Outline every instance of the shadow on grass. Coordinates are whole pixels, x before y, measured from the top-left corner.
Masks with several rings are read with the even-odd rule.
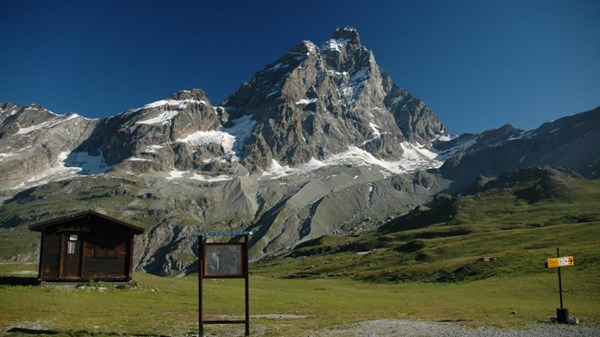
[[[35,329],[27,328],[13,327],[6,332],[11,333],[21,334],[36,335],[56,335],[60,333],[57,331],[41,329]]]
[[[39,285],[40,281],[36,278],[32,277],[28,277],[8,276],[0,276],[0,285],[24,286],[32,286]]]
[[[10,334],[21,335],[55,335],[78,336],[123,336],[123,334],[117,333],[100,333],[84,331],[73,331],[63,332],[51,330],[41,329],[24,328],[18,327],[14,327],[6,331]],[[171,337],[167,335],[154,334],[126,334],[127,336],[138,337]]]

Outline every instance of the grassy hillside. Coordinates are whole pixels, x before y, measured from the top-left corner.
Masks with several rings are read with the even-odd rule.
[[[440,196],[427,207],[419,207],[406,216],[393,220],[374,231],[351,237],[327,236],[302,244],[285,257],[259,263],[256,268],[258,272],[288,278],[350,277],[356,279],[383,282],[393,281],[446,282],[483,279],[494,276],[528,276],[546,272],[542,268],[545,258],[555,256],[557,247],[561,247],[562,255],[575,255],[578,270],[600,274],[600,234],[600,180],[587,180],[561,171],[537,168],[535,172],[525,170],[487,182],[484,186],[479,186],[473,194],[461,196]]]

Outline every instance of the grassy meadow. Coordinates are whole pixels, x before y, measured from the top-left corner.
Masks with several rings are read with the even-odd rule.
[[[332,327],[366,320],[383,319],[401,319],[454,321],[473,326],[496,326],[512,328],[523,328],[537,322],[547,322],[559,304],[556,270],[544,270],[542,265],[540,272],[522,276],[498,276],[481,280],[449,283],[431,282],[376,283],[345,278],[285,279],[259,274],[251,275],[250,287],[251,334],[261,336],[305,336],[312,331],[322,331]],[[15,336],[34,331],[72,336],[133,335],[156,336],[183,336],[197,333],[198,311],[198,278],[194,276],[179,278],[158,277],[143,273],[134,273],[134,286],[122,288],[100,283],[95,287],[16,286],[0,285],[0,331],[8,336]],[[585,325],[600,326],[600,279],[598,271],[574,268],[563,268],[564,305]],[[205,319],[242,319],[244,313],[243,280],[204,280]],[[205,325],[206,334],[220,335],[225,332],[242,336],[244,329],[243,325]],[[1,264],[2,275],[33,269],[34,265]],[[97,287],[105,287],[106,291],[99,291]]]
[[[600,327],[600,182],[558,176],[546,183],[546,189],[499,189],[443,200],[451,211],[443,215],[436,206],[424,207],[405,219],[386,225],[375,231],[349,236],[327,236],[303,243],[287,255],[251,264],[250,294],[251,336],[305,336],[361,321],[381,319],[398,319],[451,321],[470,326],[492,326],[519,329],[550,320],[559,305],[557,270],[545,268],[543,259],[556,256],[556,247],[560,247],[562,256],[575,256],[575,266],[562,269],[564,304],[582,325]],[[73,336],[135,335],[142,336],[184,336],[196,334],[198,326],[198,277],[194,275],[178,278],[157,276],[136,272],[131,287],[118,287],[104,283],[79,288],[67,287],[0,284],[0,335],[15,336],[31,334]],[[244,280],[210,280],[204,282],[205,319],[242,319],[244,312]],[[17,277],[35,277],[37,264],[0,263],[0,281]],[[244,325],[206,325],[205,333],[215,336],[243,336]]]

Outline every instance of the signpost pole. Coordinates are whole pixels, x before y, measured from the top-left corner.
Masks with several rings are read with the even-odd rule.
[[[562,267],[558,267],[558,276],[559,288],[560,304],[560,308],[562,311],[563,307],[563,300],[562,287],[561,268]],[[559,247],[557,247],[557,258],[560,257]]]
[[[562,282],[561,267],[567,267],[574,266],[575,262],[573,256],[560,257],[560,250],[558,246],[556,250],[557,256],[556,258],[547,258],[545,263],[547,268],[558,268],[558,278],[559,288],[560,304],[560,308],[557,308],[557,321],[560,323],[569,323],[569,310],[564,307],[563,301]]]
[[[249,276],[248,259],[247,255],[243,260],[244,265],[245,283],[245,336],[250,336],[250,322],[249,299]],[[247,254],[248,251],[247,247],[248,243],[248,233],[244,237],[244,254]]]
[[[560,251],[558,246],[557,249],[558,271],[559,288],[560,304],[560,308],[557,308],[557,319],[558,323],[569,324],[569,309],[563,307],[563,302],[562,283],[561,270],[561,266],[568,266],[572,265],[572,258],[569,257],[565,259],[560,259]]]
[[[199,337],[204,337],[204,329],[203,327],[204,323],[203,316],[203,271],[204,265],[203,267],[204,255],[204,236],[198,236],[199,257],[199,261],[198,266],[199,267],[198,274],[199,299]]]

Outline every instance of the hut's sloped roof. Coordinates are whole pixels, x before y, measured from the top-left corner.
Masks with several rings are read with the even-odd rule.
[[[116,219],[100,213],[89,210],[77,213],[70,214],[65,216],[47,220],[34,224],[28,226],[29,229],[33,231],[42,231],[42,229],[51,226],[63,223],[68,221],[90,217],[95,217],[103,219],[123,226],[132,229],[135,235],[141,234],[145,231],[143,228],[129,224],[120,220]]]

